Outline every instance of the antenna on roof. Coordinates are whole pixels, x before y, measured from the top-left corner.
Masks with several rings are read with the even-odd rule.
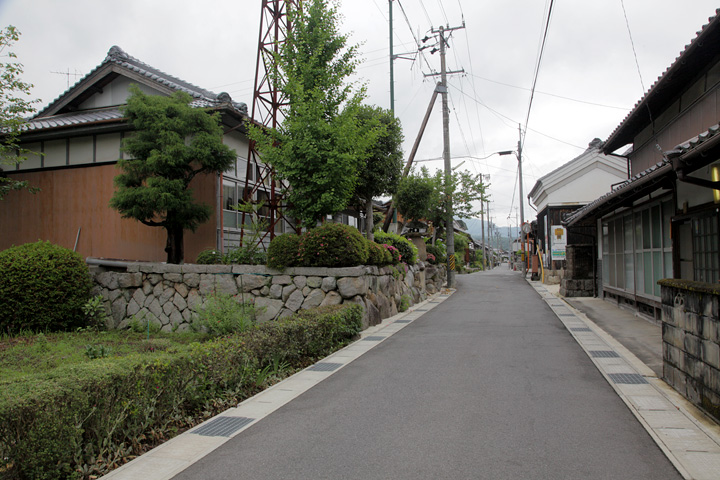
[[[76,81],[78,79],[77,78],[82,76],[83,74],[78,72],[77,69],[74,69],[74,73],[70,73],[69,67],[67,71],[68,72],[59,72],[51,71],[50,73],[61,75],[65,75],[67,78],[67,86],[69,89],[70,83],[70,77],[74,75]]]

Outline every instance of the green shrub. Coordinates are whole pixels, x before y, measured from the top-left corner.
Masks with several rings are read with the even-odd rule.
[[[389,264],[394,265],[400,263],[401,259],[400,251],[395,247],[392,245],[384,244],[380,245],[387,250],[390,255],[391,259],[391,263]]]
[[[196,261],[196,264],[204,264],[208,265],[213,264],[219,264],[223,263],[223,258],[222,254],[215,249],[207,249],[198,254]]]
[[[446,257],[444,248],[439,247],[441,246],[428,244],[427,243],[426,248],[427,253],[433,255],[435,258],[434,262],[433,260],[428,263],[437,264],[442,264],[446,262]]]
[[[283,368],[302,368],[350,342],[361,331],[362,307],[352,304],[304,311],[298,315],[278,321],[265,323],[243,333],[220,338],[204,343],[195,343],[172,352],[156,352],[150,362],[135,355],[97,359],[90,362],[59,368],[48,374],[40,374],[17,381],[4,383],[0,389],[0,457],[3,463],[0,474],[10,478],[73,478],[99,476],[124,463],[128,456],[140,454],[149,439],[155,438],[156,443],[167,439],[175,431],[193,426],[189,418],[203,419],[256,393],[274,373]]]
[[[357,229],[351,226],[337,223],[326,223],[307,232],[300,238],[298,251],[299,265],[315,267],[342,267],[362,265],[367,263],[369,255],[368,242]]]
[[[87,265],[79,255],[67,249],[47,242],[40,241],[10,248],[0,253],[0,331],[7,333],[16,333],[22,330],[41,331],[55,331],[70,330],[87,325],[83,308],[90,296],[91,282]]]
[[[398,309],[399,312],[403,312],[407,310],[410,306],[410,299],[409,295],[403,295],[401,298],[400,306],[399,304]]]
[[[418,256],[417,248],[410,240],[403,236],[391,233],[377,232],[375,235],[375,242],[378,243],[391,245],[398,249],[401,257],[400,260],[409,265],[414,265],[417,261],[417,254]]]
[[[225,335],[233,333],[240,333],[252,327],[255,315],[255,311],[254,306],[246,303],[239,303],[235,296],[224,294],[213,294],[208,297],[203,305],[197,309],[197,311],[190,326],[193,331],[204,331],[212,335]]]
[[[282,270],[287,267],[292,267],[298,265],[298,251],[301,237],[292,233],[287,233],[275,237],[270,243],[267,254],[267,264],[269,267]]]
[[[256,244],[255,245],[239,247],[229,250],[222,258],[222,263],[227,264],[260,265],[265,265],[267,258],[266,253],[262,250],[260,245]]]
[[[393,257],[389,249],[385,245],[381,245],[374,242],[368,242],[369,250],[369,256],[368,263],[369,265],[384,266],[389,265],[393,263]],[[398,256],[399,259],[399,253]]]

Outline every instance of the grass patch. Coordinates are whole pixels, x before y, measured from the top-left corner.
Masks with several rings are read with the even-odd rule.
[[[82,364],[94,361],[86,354],[87,346],[96,347],[102,346],[111,351],[109,358],[118,358],[136,355],[151,360],[156,352],[176,352],[195,342],[203,343],[211,338],[209,334],[198,332],[167,333],[163,332],[151,334],[149,340],[146,334],[129,331],[84,331],[75,333],[28,334],[15,337],[0,338],[0,384],[21,379],[25,377],[48,373],[59,367]]]

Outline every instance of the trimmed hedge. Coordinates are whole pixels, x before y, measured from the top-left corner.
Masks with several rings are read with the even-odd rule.
[[[302,368],[350,342],[361,331],[362,307],[352,304],[309,310],[280,321],[264,323],[244,333],[201,344],[193,344],[183,350],[159,353],[150,363],[136,356],[98,359],[84,364],[71,366],[21,381],[0,384],[0,459],[13,467],[4,476],[39,479],[78,478],[102,474],[123,463],[131,453],[138,454],[144,449],[139,439],[188,425],[188,419],[210,409],[218,400],[229,395],[237,402],[257,392],[262,386],[257,383],[262,369],[281,362],[292,368]]]
[[[376,232],[374,235],[376,243],[391,245],[398,249],[401,256],[400,260],[408,265],[412,265],[416,263],[418,254],[417,247],[407,238],[397,234],[382,232]]]
[[[395,263],[391,252],[385,245],[381,245],[374,242],[368,242],[369,248],[369,256],[368,265],[384,266],[389,265]]]
[[[0,332],[14,334],[23,330],[38,331],[68,331],[88,324],[81,308],[89,299],[92,286],[88,268],[80,255],[60,246],[43,241],[8,248],[0,253]]]
[[[300,238],[298,250],[299,265],[309,267],[346,267],[367,264],[369,253],[368,242],[355,227],[338,223],[326,223],[307,232]]]
[[[293,233],[286,233],[276,237],[269,243],[267,258],[267,264],[269,267],[281,270],[288,267],[296,266],[298,262],[298,251],[301,237]]]

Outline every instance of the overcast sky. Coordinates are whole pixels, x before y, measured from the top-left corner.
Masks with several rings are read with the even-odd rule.
[[[714,13],[717,3],[705,0],[555,0],[532,106],[528,115],[530,92],[550,1],[532,0],[393,0],[395,53],[416,59],[395,61],[395,111],[404,126],[406,156],[410,151],[437,79],[423,76],[440,70],[439,54],[416,56],[415,38],[421,38],[440,25],[466,28],[452,33],[447,59],[449,69],[466,71],[449,77],[451,154],[453,166],[466,162],[458,168],[490,175],[491,215],[498,225],[514,224],[518,203],[516,158],[494,155],[482,160],[461,157],[484,157],[501,150],[517,150],[518,124],[527,129],[523,153],[524,192],[526,197],[538,178],[581,154],[593,138],[605,140]],[[123,0],[0,0],[0,24],[17,26],[22,35],[14,50],[25,67],[24,80],[34,84],[33,95],[46,105],[84,75],[101,63],[111,46],[118,45],[130,55],[161,70],[216,93],[226,91],[236,100],[251,104],[260,15],[261,0]],[[364,62],[358,70],[358,79],[367,85],[368,103],[390,108],[388,0],[344,0],[339,4],[343,19],[341,27],[362,50]],[[434,159],[442,156],[442,124],[439,98],[416,159]],[[442,160],[421,163],[433,169],[442,168]],[[526,220],[536,212],[526,205]],[[637,55],[633,54],[628,25]]]

